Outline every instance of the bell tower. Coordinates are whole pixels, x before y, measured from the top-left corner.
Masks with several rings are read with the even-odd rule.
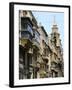
[[[55,77],[60,76],[58,77],[63,76],[64,76],[63,73],[64,69],[63,60],[62,48],[60,36],[58,29],[58,26],[56,22],[55,17],[54,18],[52,27],[51,40],[51,46],[53,51],[52,55],[51,66],[52,76]]]
[[[56,46],[60,46],[61,44],[60,35],[58,31],[58,27],[56,23],[55,17],[54,15],[54,19],[52,28],[51,39],[53,45]]]

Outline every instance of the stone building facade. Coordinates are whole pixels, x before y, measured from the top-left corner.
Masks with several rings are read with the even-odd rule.
[[[50,38],[48,35],[46,31],[43,26],[39,25],[38,24],[36,20],[31,11],[20,10],[19,13],[19,79],[28,79],[41,78],[58,77],[63,77],[64,75],[64,66],[63,57],[63,53],[60,37],[60,33],[59,35],[57,24],[53,24],[51,36],[50,34]]]

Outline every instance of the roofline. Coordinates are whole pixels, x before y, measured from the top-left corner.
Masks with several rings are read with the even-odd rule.
[[[47,37],[48,35],[43,26],[41,26],[41,27],[44,32]]]

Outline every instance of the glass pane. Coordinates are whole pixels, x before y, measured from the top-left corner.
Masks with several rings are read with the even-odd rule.
[[[33,36],[33,33],[32,28],[28,25],[27,24],[27,29]]]

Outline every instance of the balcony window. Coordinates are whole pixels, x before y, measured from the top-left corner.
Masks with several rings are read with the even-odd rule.
[[[22,23],[21,26],[21,30],[26,30],[27,28],[27,24],[26,23]]]
[[[29,32],[33,37],[33,33],[32,26],[29,20],[27,19],[21,18],[21,31],[24,31]]]
[[[30,35],[27,33],[23,31],[21,33],[21,37],[30,38]]]
[[[36,30],[35,33],[35,38],[38,43],[40,42],[40,36],[38,32]]]
[[[32,35],[33,37],[33,32],[31,27],[28,25],[27,24],[27,29]]]

